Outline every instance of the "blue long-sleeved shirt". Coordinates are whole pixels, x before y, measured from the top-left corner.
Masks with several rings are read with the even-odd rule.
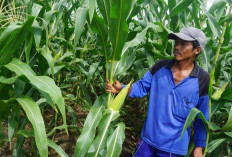
[[[186,155],[188,150],[188,146],[190,138],[191,128],[188,128],[184,134],[182,139],[180,140],[181,133],[186,119],[191,109],[195,107],[202,111],[207,121],[209,116],[208,92],[209,80],[209,74],[202,69],[195,63],[192,71],[189,76],[181,81],[176,85],[175,84],[172,71],[171,69],[175,60],[160,60],[147,72],[144,75],[140,80],[132,84],[132,89],[129,96],[132,98],[142,97],[146,96],[148,92],[150,93],[148,111],[146,120],[142,130],[141,137],[145,142],[158,149],[164,151],[182,155]],[[194,138],[195,146],[201,147],[205,147],[206,143],[206,132],[204,128],[203,124],[200,119],[197,118],[194,122],[193,126],[194,132]]]

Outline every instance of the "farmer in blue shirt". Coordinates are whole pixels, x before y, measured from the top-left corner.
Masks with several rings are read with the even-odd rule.
[[[182,139],[180,140],[181,133],[187,117],[191,109],[195,107],[202,111],[207,121],[209,116],[209,107],[208,102],[209,98],[208,94],[209,78],[209,74],[198,66],[194,60],[196,56],[198,56],[205,44],[206,36],[201,30],[191,27],[182,29],[179,33],[170,33],[167,38],[175,40],[174,53],[174,59],[170,60],[160,60],[147,71],[141,79],[135,83],[133,83],[128,94],[132,98],[142,97],[146,96],[148,92],[150,93],[147,117],[142,130],[141,139],[137,146],[137,149],[133,157],[148,157],[152,156],[161,157],[179,157],[187,154],[189,141],[190,141],[191,128],[188,128],[185,132]],[[206,132],[200,119],[197,118],[193,123],[195,148],[193,152],[194,157],[201,157],[203,153],[202,148],[206,146]],[[106,84],[106,91],[109,92],[117,93],[126,85],[122,85],[118,80],[112,86],[107,79]]]

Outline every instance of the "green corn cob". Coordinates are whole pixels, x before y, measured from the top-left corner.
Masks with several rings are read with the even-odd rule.
[[[133,81],[134,80],[130,81],[130,83],[125,86],[114,99],[109,105],[109,108],[113,109],[115,111],[119,111],[122,106],[125,99],[128,93],[128,91]]]

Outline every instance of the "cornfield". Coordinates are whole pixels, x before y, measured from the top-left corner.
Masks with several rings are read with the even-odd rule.
[[[207,145],[204,151],[204,156],[232,156],[232,37],[232,0],[226,0],[123,0],[0,0],[0,156],[70,156],[81,157],[86,156],[103,157],[131,156],[134,152],[146,114],[148,96],[141,99],[133,99],[127,98],[127,93],[131,84],[143,76],[146,71],[160,59],[172,59],[174,43],[167,37],[169,33],[176,32],[185,27],[195,27],[201,29],[206,35],[207,39],[205,47],[196,59],[197,63],[206,71],[210,73],[209,99],[210,105],[210,118],[208,122],[200,111],[194,108],[190,112],[184,126],[182,133],[191,125],[195,118],[199,118],[204,122],[207,133]],[[105,92],[105,82],[106,78],[112,83],[116,80],[128,84],[118,95]],[[192,152],[195,144],[191,141],[189,145],[188,157]]]

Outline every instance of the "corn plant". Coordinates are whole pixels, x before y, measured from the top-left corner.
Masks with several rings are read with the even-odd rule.
[[[104,0],[82,0],[78,1],[68,0],[55,0],[51,1],[1,0],[0,5],[0,121],[0,147],[8,142],[13,156],[21,156],[29,153],[22,149],[25,139],[30,138],[32,146],[29,151],[30,155],[48,156],[48,146],[53,149],[61,156],[119,156],[122,151],[122,145],[125,138],[125,124],[119,121],[119,116],[125,114],[126,110],[121,108],[130,84],[131,78],[138,79],[159,59],[172,58],[173,43],[167,40],[167,34],[173,31],[178,31],[185,26],[193,26],[203,30],[207,37],[207,43],[201,54],[196,60],[203,68],[211,74],[210,91],[211,119],[208,123],[197,109],[193,109],[190,113],[183,131],[190,126],[196,117],[200,117],[205,124],[208,134],[208,144],[204,155],[221,154],[231,155],[231,77],[232,72],[231,65],[231,27],[231,0],[225,0],[215,1],[210,8],[206,8],[206,1],[200,0],[136,0],[124,1],[112,0],[108,1]],[[74,154],[67,154],[61,147],[56,144],[57,130],[66,131],[75,130],[77,136],[79,130],[74,110],[79,106],[84,107],[90,110],[80,135],[76,142]],[[111,93],[107,96],[104,91],[104,82],[107,77],[111,83],[118,79],[130,83],[123,91],[116,96]],[[45,119],[47,110],[53,110],[52,117],[47,125]],[[4,137],[3,128],[7,128],[8,136]],[[194,147],[191,141],[189,148],[189,155]],[[66,122],[71,114],[71,126]],[[221,148],[227,148],[225,152],[220,152]],[[134,100],[137,105],[142,101]],[[128,102],[127,106],[132,106],[132,102]]]

